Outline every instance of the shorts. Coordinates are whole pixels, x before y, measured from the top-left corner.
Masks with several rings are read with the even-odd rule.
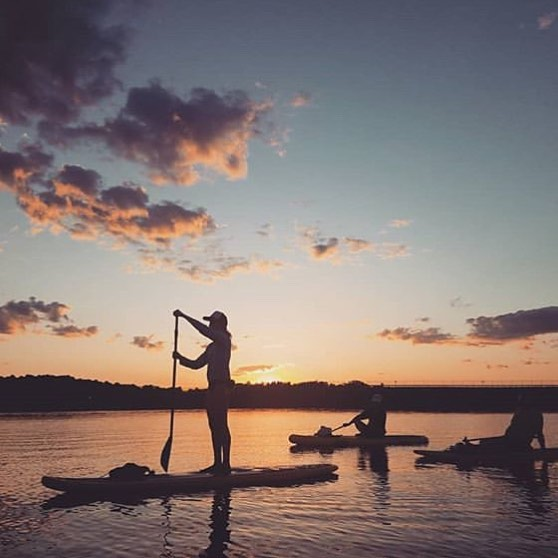
[[[227,411],[230,404],[231,387],[227,384],[214,384],[207,390],[205,400],[206,410],[211,413]]]

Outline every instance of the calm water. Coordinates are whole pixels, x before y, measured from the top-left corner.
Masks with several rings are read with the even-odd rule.
[[[105,474],[109,469],[131,461],[158,469],[159,454],[168,436],[168,412],[106,412],[39,415],[0,416],[0,555],[5,557],[110,558],[218,556],[235,557],[401,557],[412,556],[459,557],[554,557],[558,555],[558,463],[515,471],[488,467],[464,471],[452,465],[418,466],[411,448],[393,447],[377,454],[346,448],[326,454],[315,451],[292,453],[287,438],[290,433],[312,433],[321,425],[336,427],[350,417],[351,413],[316,411],[242,411],[232,411],[233,466],[258,466],[328,462],[339,465],[337,480],[295,487],[235,489],[228,493],[187,494],[129,502],[103,501],[69,505],[39,484],[42,474],[76,476]],[[431,448],[442,448],[464,437],[499,434],[510,419],[508,415],[488,415],[393,413],[387,419],[390,433],[427,434]],[[194,470],[210,464],[211,456],[205,413],[197,411],[177,412],[170,472]],[[558,415],[546,415],[547,445],[558,446]]]

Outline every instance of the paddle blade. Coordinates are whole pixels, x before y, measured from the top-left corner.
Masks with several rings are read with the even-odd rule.
[[[164,471],[168,473],[168,468],[169,464],[172,445],[172,436],[169,436],[162,450],[160,458],[160,463]]]

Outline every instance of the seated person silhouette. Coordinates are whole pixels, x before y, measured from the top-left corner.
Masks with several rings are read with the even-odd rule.
[[[386,411],[383,405],[383,399],[381,394],[375,393],[370,399],[368,403],[364,409],[343,426],[348,426],[353,423],[359,432],[357,435],[373,438],[377,438],[385,436],[386,432]]]

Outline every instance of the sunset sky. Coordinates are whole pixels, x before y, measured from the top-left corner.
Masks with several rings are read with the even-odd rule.
[[[231,365],[237,382],[308,381],[390,383],[545,382],[558,380],[558,0],[448,0],[206,0],[202,1],[3,0],[0,13],[0,375],[52,374],[140,385],[169,386],[175,307],[198,318],[218,308],[227,314],[235,348]],[[182,320],[179,350],[194,358],[206,341]],[[205,386],[205,373],[180,369],[179,384],[185,389]]]

